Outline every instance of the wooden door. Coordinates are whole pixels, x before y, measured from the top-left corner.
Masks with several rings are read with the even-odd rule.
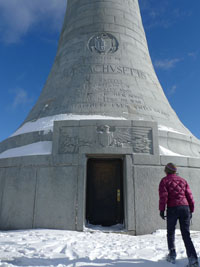
[[[123,164],[122,160],[118,159],[89,159],[87,166],[87,178],[86,217],[88,223],[96,225],[109,226],[114,225],[119,223],[123,223],[124,217],[123,192]]]

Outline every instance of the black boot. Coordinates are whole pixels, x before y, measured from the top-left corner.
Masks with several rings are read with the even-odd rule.
[[[199,267],[198,259],[196,259],[196,258],[192,256],[188,258],[188,262],[189,260],[187,267]]]
[[[167,261],[172,263],[175,264],[176,257],[176,253],[175,249],[171,249],[169,252],[169,254],[168,254],[166,259]]]

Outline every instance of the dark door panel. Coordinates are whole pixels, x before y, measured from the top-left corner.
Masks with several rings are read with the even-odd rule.
[[[86,214],[86,218],[89,223],[97,225],[101,225],[105,226],[114,225],[118,223],[123,223],[124,216],[123,203],[123,172],[122,170],[123,164],[122,160],[118,159],[89,159],[87,167],[87,193]]]

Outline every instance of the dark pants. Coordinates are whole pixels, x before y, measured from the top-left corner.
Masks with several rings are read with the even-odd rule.
[[[185,245],[186,251],[188,258],[192,256],[196,258],[197,258],[197,255],[192,241],[190,235],[190,229],[189,231],[190,225],[190,211],[188,206],[177,206],[175,207],[171,207],[167,209],[167,234],[168,246],[169,250],[171,250],[175,249],[175,230],[177,222],[177,220],[179,220],[182,237]]]

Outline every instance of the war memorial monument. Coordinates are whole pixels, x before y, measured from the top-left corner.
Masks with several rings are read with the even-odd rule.
[[[54,63],[45,85],[37,102],[21,126],[12,136],[0,143],[0,230],[14,229],[47,228],[83,231],[86,224],[108,226],[122,224],[125,231],[134,235],[150,233],[157,229],[165,227],[165,223],[160,219],[158,209],[158,185],[164,174],[165,163],[173,162],[177,165],[180,175],[186,178],[192,190],[196,204],[196,212],[193,218],[193,229],[200,230],[200,142],[181,122],[169,104],[153,68],[141,19],[138,0],[68,0],[67,9]]]

